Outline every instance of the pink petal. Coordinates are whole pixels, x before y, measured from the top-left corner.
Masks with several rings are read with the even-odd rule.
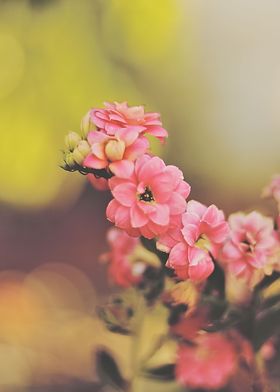
[[[210,276],[214,269],[214,264],[211,258],[207,252],[201,249],[194,247],[193,248],[189,248],[188,252],[189,266],[189,276],[191,280],[195,281],[199,281],[207,279]]]
[[[134,161],[139,157],[142,155],[144,155],[147,151],[149,147],[149,141],[145,138],[144,138],[140,137],[142,138],[137,139],[133,144],[126,148],[124,155],[124,158],[129,160]]]
[[[155,237],[154,231],[150,230],[150,228],[146,225],[140,228],[141,234],[144,237],[148,239],[151,239]]]
[[[208,224],[208,225],[213,226],[216,224],[219,218],[219,212],[218,208],[215,205],[211,204],[213,205],[209,206],[203,215],[201,219],[202,220]]]
[[[98,158],[92,155],[88,155],[84,160],[83,162],[83,166],[95,169],[102,169],[107,167],[108,162],[105,160],[98,159]]]
[[[118,227],[123,229],[130,228],[130,215],[129,208],[123,206],[119,206],[116,212],[115,217],[115,223]]]
[[[131,208],[130,211],[131,224],[133,228],[138,228],[143,226],[148,223],[148,219],[147,217],[135,203]]]
[[[176,187],[175,183],[177,179],[173,177],[172,173],[165,171],[162,172],[157,174],[152,178],[149,180],[149,184],[156,201],[160,203],[165,203],[171,196],[172,192],[175,188]]]
[[[113,173],[117,176],[123,178],[128,178],[132,176],[134,169],[134,165],[132,161],[126,160],[122,159],[124,160],[114,162],[109,164],[109,167],[112,172]]]
[[[175,215],[182,214],[186,209],[186,200],[180,194],[173,192],[168,202],[169,207],[170,209],[170,213],[171,215]]]
[[[180,194],[186,199],[187,199],[189,195],[191,190],[191,186],[185,181],[180,181],[180,182],[176,188],[175,191]]]
[[[227,222],[221,222],[221,223],[213,228],[209,229],[210,230],[205,232],[205,233],[210,240],[216,243],[221,243],[226,240],[227,236],[229,233],[229,228]]]
[[[104,144],[98,143],[94,143],[93,145],[92,143],[91,150],[92,152],[97,158],[102,160],[106,160],[106,157],[104,149]]]
[[[199,217],[203,217],[202,216],[207,209],[207,207],[201,203],[194,200],[190,200],[187,204],[187,211],[191,213],[197,214]]]
[[[125,128],[121,129],[118,129],[117,133],[116,131],[116,136],[125,142],[126,146],[129,146],[135,142],[139,135],[137,131]]]
[[[109,139],[107,135],[102,132],[98,131],[92,131],[88,133],[87,138],[88,141],[90,145],[94,144],[95,143],[103,143],[104,141]]]
[[[199,236],[199,228],[197,225],[189,224],[185,226],[184,226],[182,230],[181,231],[184,238],[188,245],[193,246],[197,240]]]
[[[139,168],[138,176],[139,180],[144,182],[148,184],[150,179],[160,174],[165,167],[165,165],[163,161],[158,157],[153,157],[151,158],[145,162],[143,166]]]
[[[184,267],[188,264],[187,259],[187,246],[183,243],[181,242],[177,244],[171,249],[169,256],[169,258],[166,265],[169,267],[173,268],[177,268]]]
[[[155,223],[162,226],[165,226],[169,224],[169,220],[170,212],[169,207],[165,204],[156,204],[155,207],[156,207],[155,211],[154,211],[149,214],[149,218]]]
[[[119,206],[119,203],[114,199],[110,201],[106,209],[106,215],[108,220],[112,222],[116,221],[115,220],[115,215],[117,210]]]
[[[128,207],[130,207],[135,203],[136,199],[136,186],[133,184],[129,182],[124,182],[121,184],[116,186],[112,191],[112,193],[116,200],[122,205]]]
[[[224,246],[223,248],[222,255],[223,253],[223,258],[225,258],[225,260],[230,262],[231,260],[233,261],[242,258],[242,254],[238,248],[238,247],[234,245],[231,241],[227,241]]]

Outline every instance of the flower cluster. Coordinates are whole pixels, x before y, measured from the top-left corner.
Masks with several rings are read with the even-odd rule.
[[[106,209],[107,218],[114,226],[109,229],[107,239],[111,250],[100,257],[108,264],[109,281],[124,289],[137,290],[137,296],[142,295],[148,308],[160,304],[168,313],[167,339],[179,341],[173,371],[176,381],[189,388],[218,389],[233,385],[237,376],[245,366],[248,372],[255,373],[254,350],[266,352],[266,347],[279,340],[273,336],[273,321],[270,329],[265,324],[279,318],[279,307],[274,307],[279,295],[280,247],[280,214],[275,220],[256,211],[247,213],[237,212],[226,218],[222,210],[213,204],[207,206],[196,200],[188,200],[192,188],[178,167],[168,164],[151,152],[148,136],[153,136],[163,143],[168,135],[162,124],[159,113],[145,112],[143,106],[128,106],[127,102],[119,103],[105,103],[105,108],[92,108],[82,119],[80,133],[70,132],[65,139],[64,169],[87,174],[89,181],[97,190],[109,190],[112,197]],[[129,325],[134,310],[129,306],[120,312],[123,301],[118,301],[118,310],[111,303],[109,315],[103,316],[110,330],[125,333],[133,331],[133,324]],[[233,279],[244,283],[246,288],[242,305],[233,303],[229,295],[229,282]],[[272,196],[280,207],[280,176],[276,176],[263,192],[263,196]],[[124,320],[117,326],[116,314],[126,315]],[[251,390],[251,386],[246,385],[243,390]],[[254,331],[260,331],[261,339]]]

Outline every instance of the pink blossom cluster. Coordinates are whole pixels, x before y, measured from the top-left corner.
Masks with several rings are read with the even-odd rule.
[[[169,254],[166,266],[174,270],[178,278],[198,282],[206,280],[214,270],[214,259],[219,259],[230,273],[250,279],[256,270],[264,272],[267,266],[271,264],[275,250],[279,245],[279,239],[274,230],[272,220],[256,212],[249,214],[233,214],[227,223],[223,212],[214,205],[208,207],[195,200],[187,201],[191,187],[184,179],[183,174],[176,166],[166,165],[164,161],[150,152],[147,134],[152,135],[162,141],[168,136],[167,132],[162,126],[159,113],[145,113],[143,106],[128,106],[126,102],[116,103],[106,103],[104,108],[94,108],[89,111],[82,122],[88,124],[87,140],[90,146],[90,152],[83,161],[84,167],[96,170],[104,170],[110,174],[111,179],[91,178],[91,182],[99,189],[109,188],[113,196],[106,210],[108,220],[132,237],[143,237],[156,240],[157,248]],[[277,177],[269,188],[275,197],[279,192],[279,180]]]
[[[207,280],[214,271],[216,264],[225,272],[224,286],[231,279],[235,282],[244,280],[250,291],[264,276],[280,270],[280,215],[274,220],[256,211],[232,213],[227,220],[223,211],[213,204],[209,206],[195,200],[188,200],[192,188],[178,167],[167,164],[159,157],[152,154],[147,136],[151,135],[164,142],[168,135],[157,112],[145,112],[144,106],[128,106],[127,102],[119,103],[105,103],[105,108],[92,108],[82,120],[83,138],[73,134],[68,137],[68,146],[75,159],[71,167],[71,153],[66,163],[68,168],[88,173],[89,180],[96,189],[111,191],[112,198],[106,207],[106,216],[114,226],[109,229],[107,239],[110,249],[100,257],[108,264],[108,273],[110,281],[123,288],[137,286],[137,294],[145,292],[150,306],[157,298],[170,309],[175,311],[175,321],[170,316],[168,332],[169,337],[177,337],[178,345],[175,373],[177,381],[188,388],[202,388],[210,390],[226,387],[238,373],[241,362],[248,368],[252,365],[253,353],[248,334],[237,329],[231,319],[233,312],[244,323],[243,317],[233,308],[228,307],[218,322],[211,314],[211,310],[220,311],[227,301],[225,286],[221,295],[218,290],[208,293],[209,287],[216,278]],[[280,207],[280,174],[265,189],[263,195],[273,197]],[[152,301],[147,295],[145,279],[150,282],[159,279],[160,285],[152,287]],[[263,347],[263,357],[269,356],[273,348],[270,343]],[[142,241],[151,246],[155,259],[148,260],[150,251],[143,247]],[[166,286],[172,301],[163,301]],[[167,278],[165,266],[173,271]],[[161,274],[153,275],[155,268]],[[217,300],[215,308],[210,305]],[[255,317],[250,323],[258,321]],[[183,311],[177,314],[178,309]]]

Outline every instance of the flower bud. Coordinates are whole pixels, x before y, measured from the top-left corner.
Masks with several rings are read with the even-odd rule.
[[[65,144],[66,146],[69,151],[73,151],[78,144],[81,140],[80,134],[79,136],[76,132],[71,132],[67,134],[65,138]]]
[[[105,147],[105,153],[107,157],[110,161],[114,161],[121,160],[123,157],[125,149],[125,143],[121,140],[109,140]]]
[[[65,155],[64,160],[65,163],[67,167],[71,169],[75,167],[76,164],[72,153],[69,153]]]
[[[83,140],[81,140],[73,152],[73,157],[76,163],[80,165],[82,165],[83,162],[86,157],[87,157],[91,150],[90,151],[90,147],[87,141]]]
[[[88,111],[86,115],[82,118],[80,127],[81,131],[82,138],[84,138],[84,140],[87,136],[89,131],[93,130],[95,127],[92,121],[91,120],[91,111]]]

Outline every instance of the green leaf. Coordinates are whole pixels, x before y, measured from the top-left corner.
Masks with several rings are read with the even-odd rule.
[[[165,365],[160,367],[149,369],[143,369],[143,376],[147,378],[158,379],[156,380],[167,381],[173,381],[175,378],[175,373],[174,375],[175,369],[175,365],[173,364],[167,364]]]
[[[279,331],[280,317],[280,302],[278,301],[270,307],[264,309],[258,313],[255,322],[254,326],[253,341],[253,345],[256,351],[260,348],[265,341]]]
[[[98,376],[100,380],[104,385],[109,385],[113,386],[117,390],[121,391],[125,391],[127,387],[127,382],[122,376],[120,372],[116,362],[113,358],[107,351],[101,349],[96,352],[96,368]]]

